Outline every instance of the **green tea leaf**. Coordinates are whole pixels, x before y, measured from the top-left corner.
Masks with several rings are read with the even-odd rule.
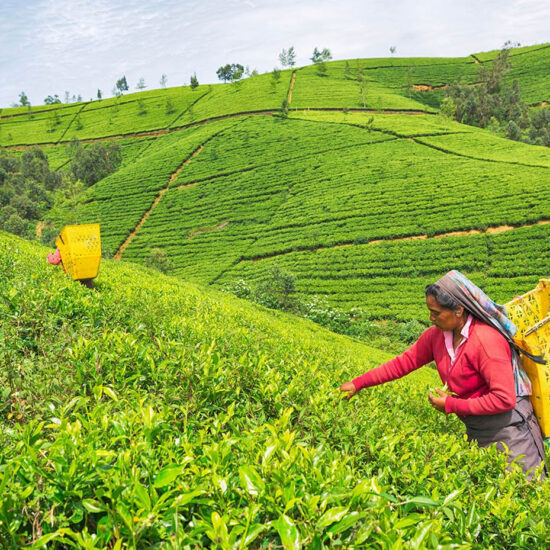
[[[82,506],[88,511],[92,513],[98,513],[104,510],[106,508],[99,501],[92,499],[83,499],[82,502]]]
[[[239,475],[242,485],[251,495],[257,495],[265,490],[265,483],[255,469],[251,465],[239,467]]]
[[[318,525],[321,527],[326,527],[332,524],[341,520],[345,516],[348,511],[348,507],[333,507],[324,513],[319,520]]]
[[[331,526],[327,531],[327,533],[334,534],[338,534],[348,529],[357,523],[361,518],[365,517],[365,514],[360,512],[355,511],[348,514],[344,517],[337,523]]]
[[[155,488],[159,488],[164,487],[168,485],[174,481],[177,477],[183,473],[185,466],[177,464],[169,464],[160,470],[155,479],[153,484]]]
[[[299,531],[295,525],[289,517],[285,515],[281,515],[275,525],[283,545],[285,549],[299,549],[300,547]]]

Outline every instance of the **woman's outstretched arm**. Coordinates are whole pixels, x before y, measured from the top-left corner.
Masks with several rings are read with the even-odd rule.
[[[436,327],[431,327],[422,333],[418,340],[407,350],[402,354],[387,362],[371,370],[349,382],[344,383],[340,388],[340,391],[348,392],[347,399],[349,399],[358,391],[364,388],[382,384],[402,377],[417,369],[433,360],[433,355],[432,342],[438,330]]]

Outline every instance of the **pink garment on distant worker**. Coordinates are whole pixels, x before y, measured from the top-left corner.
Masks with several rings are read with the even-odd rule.
[[[51,253],[47,255],[47,262],[53,265],[57,265],[62,262],[61,255],[59,249],[56,248],[55,252]]]

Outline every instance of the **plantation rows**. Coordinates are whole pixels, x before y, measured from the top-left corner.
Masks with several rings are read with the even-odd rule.
[[[307,111],[300,111],[290,115],[294,119],[327,122],[361,126],[402,137],[415,137],[417,142],[437,147],[449,152],[475,159],[502,162],[523,165],[550,167],[550,153],[547,147],[529,145],[500,138],[488,132],[480,132],[469,126],[463,125],[440,116],[424,115],[415,115],[351,113],[346,114],[337,112]]]
[[[120,97],[69,105],[53,105],[34,107],[29,110],[23,107],[2,110],[0,116],[0,146],[42,143],[89,139],[181,127],[212,118],[244,112],[280,109],[289,87],[291,71],[281,71],[279,80],[274,80],[271,74],[258,75],[232,84],[201,85],[195,90],[185,87],[147,91]],[[313,108],[415,110],[435,113],[444,95],[442,90],[423,92],[412,92],[412,84],[440,86],[461,78],[466,82],[476,82],[479,65],[471,58],[426,58],[364,59],[327,63],[327,73],[321,77],[315,65],[298,69],[290,107],[301,109]],[[507,77],[509,81],[518,79],[524,100],[529,103],[539,103],[550,99],[547,95],[550,62],[547,47],[511,49],[512,70]],[[358,69],[362,72],[366,80],[363,94],[358,79]],[[488,62],[496,55],[490,51],[485,57],[480,53],[477,57]]]
[[[328,122],[362,127],[401,137],[414,137],[418,136],[478,132],[473,128],[456,122],[444,117],[425,114],[417,114],[413,115],[407,114],[359,113],[361,112],[344,113],[340,111],[328,111],[302,110],[290,113],[290,118],[308,121]]]
[[[512,68],[507,77],[508,81],[518,80],[522,94],[522,98],[527,104],[532,104],[550,101],[550,49],[547,45],[547,48],[535,50],[525,54],[511,58]]]
[[[512,66],[511,72],[507,75],[507,79],[510,83],[514,80],[518,80],[522,94],[522,98],[526,103],[531,104],[540,103],[544,101],[549,101],[550,96],[548,91],[550,83],[550,79],[549,75],[550,65],[549,57],[550,51],[550,44],[539,45],[510,49],[510,59]],[[496,50],[475,55],[482,62],[495,59],[500,51]]]
[[[159,137],[147,150],[148,154],[123,167],[115,173],[103,179],[92,187],[80,198],[81,204],[78,211],[79,223],[102,223],[102,236],[107,250],[115,252],[152,204],[158,192],[168,186],[171,176],[199,146],[215,133],[227,128],[232,122],[221,121],[192,131],[184,131]],[[62,211],[51,214],[61,222],[66,218],[66,213]],[[141,144],[137,142],[136,147],[140,148]]]
[[[0,144],[6,146],[14,144],[26,144],[91,139],[166,128],[195,102],[207,92],[206,88],[192,92],[189,88],[173,88],[165,90],[159,90],[74,105],[70,107],[64,106],[31,116],[27,115],[4,120],[0,120]]]
[[[529,166],[550,168],[550,151],[548,147],[529,145],[498,138],[489,133],[476,133],[475,137],[471,134],[458,134],[418,137],[417,142],[435,146],[450,152],[481,160],[485,160]]]
[[[412,63],[412,64],[399,67],[383,67],[365,71],[367,75],[380,85],[393,89],[399,89],[403,93],[409,90],[413,84],[435,86],[442,86],[461,78],[465,82],[472,83],[477,80],[478,68],[471,57],[464,60],[453,60],[456,62],[425,65]]]
[[[276,266],[295,275],[299,292],[309,295],[326,295],[331,304],[347,310],[360,306],[368,316],[379,318],[393,317],[402,320],[415,318],[426,321],[426,311],[422,300],[424,285],[434,281],[451,269],[459,269],[489,291],[494,299],[505,302],[535,286],[539,278],[546,277],[550,258],[548,243],[550,236],[550,224],[517,229],[504,233],[368,244],[292,253],[256,261],[242,261],[216,281],[217,286],[226,286],[241,279],[255,284],[266,279],[271,268]]]
[[[259,75],[231,84],[216,84],[207,86],[209,93],[194,106],[191,113],[187,113],[182,119],[179,119],[172,125],[176,127],[206,119],[244,112],[271,110],[279,110],[283,101],[287,96],[291,72],[282,70],[280,80],[273,85],[270,74]]]
[[[0,120],[0,146],[5,146],[21,144],[30,144],[53,143],[58,141],[65,135],[78,113],[82,109],[82,104],[66,106],[57,110],[53,109],[43,112],[10,118]]]
[[[211,281],[240,258],[252,258],[348,243],[360,244],[371,240],[443,233],[509,224],[521,225],[549,218],[546,168],[516,166],[504,163],[478,161],[444,153],[408,140],[376,141],[389,136],[344,124],[252,118],[235,124],[230,142],[223,133],[213,138],[179,175],[125,252],[124,258],[143,261],[151,248],[164,248],[174,261],[176,273],[201,281]],[[461,151],[467,147],[492,159],[519,158],[526,146],[473,131],[468,133],[419,138],[431,144]],[[162,160],[166,172],[170,172],[160,152],[157,157],[148,156],[128,167],[133,170],[142,163],[155,172],[156,162]],[[444,132],[444,123],[434,116],[422,121],[427,134],[433,119],[433,134]],[[121,195],[121,209],[127,200],[122,195],[129,192],[121,180],[109,193]],[[367,115],[340,115],[341,119],[361,125]],[[372,126],[385,126],[390,116],[376,115]],[[535,148],[531,160],[542,165],[546,158]],[[165,187],[168,173],[153,181]],[[322,150],[327,139],[333,146],[331,151]],[[148,210],[148,195],[141,211]],[[461,197],[461,208],[457,209],[457,197]],[[280,162],[291,157],[293,162]],[[115,231],[107,226],[107,234]]]
[[[0,356],[5,366],[0,373],[1,387],[12,389],[0,401],[0,546],[12,550],[25,546],[57,548],[231,547],[254,548],[416,547],[434,549],[444,547],[546,547],[550,542],[546,523],[550,510],[549,484],[528,483],[520,472],[506,473],[504,456],[466,443],[460,421],[433,411],[426,399],[427,388],[438,384],[435,372],[427,367],[389,386],[365,390],[348,404],[336,390],[339,384],[386,360],[389,356],[297,318],[267,313],[239,300],[123,264],[103,261],[93,294],[44,261],[47,249],[0,233],[0,294],[9,298],[0,302]]]
[[[342,242],[442,233],[505,224],[522,224],[550,217],[548,194],[548,175],[539,169],[479,162],[441,153],[408,141],[400,140],[337,153],[320,155],[305,166],[295,163],[300,179],[292,184],[292,191],[261,237],[249,251],[248,258],[282,252],[302,247],[328,246]],[[457,197],[461,198],[458,209]]]
[[[332,67],[332,64],[327,64],[328,70],[326,75],[320,76],[314,67],[307,67],[298,70],[290,105],[292,109],[317,108],[343,108],[356,109],[360,108],[375,109],[408,110],[431,111],[429,107],[410,99],[371,80],[367,82],[364,103],[359,82],[353,77],[345,78],[343,70]]]
[[[392,138],[378,133],[368,133],[358,128],[308,122],[293,122],[274,117],[251,117],[238,123],[232,128],[230,136],[224,135],[215,137],[201,155],[196,158],[179,176],[176,185],[185,184],[211,177],[239,172],[269,165],[277,166],[282,163],[300,158],[305,158],[323,151],[337,150],[387,140]]]
[[[261,75],[230,85],[216,85],[200,86],[194,91],[187,87],[158,90],[68,106],[58,105],[32,115],[28,114],[0,119],[0,146],[54,142],[91,139],[181,127],[206,119],[248,111],[279,109],[287,93],[290,76],[290,71],[283,71],[278,82],[272,85],[270,75]],[[42,111],[42,106],[34,110]]]
[[[280,156],[302,155],[298,159],[305,164],[315,162],[318,156],[315,152],[306,157],[306,150],[289,127],[298,127],[298,135],[305,135],[305,144],[313,147],[322,147],[328,138],[335,144],[334,154],[339,154],[338,141],[345,151],[351,147],[350,142],[361,140],[365,143],[374,141],[367,132],[354,128],[350,129],[337,125],[319,125],[301,122],[256,121],[252,120],[237,125],[236,132],[251,131],[252,140],[245,135],[241,148],[238,140],[232,143],[232,149],[225,148],[223,134],[209,142],[199,156],[182,171],[170,190],[162,199],[125,253],[125,259],[143,259],[151,246],[164,248],[176,264],[176,272],[190,276],[205,271],[200,280],[209,280],[212,273],[219,274],[218,265],[221,260],[225,268],[229,257],[234,263],[253,241],[261,236],[287,195],[288,189],[302,180],[301,165],[297,171],[295,162],[275,162],[252,169],[247,163],[247,157],[265,163],[271,155],[271,136],[276,136],[282,144]],[[197,177],[205,177],[213,151],[219,156],[221,162],[212,161],[213,167],[234,173],[193,184]],[[206,232],[190,238],[193,232],[206,228],[211,228],[223,223],[228,225],[219,230]],[[265,151],[264,155],[259,157],[257,151]],[[178,190],[178,185],[189,185]],[[285,149],[285,140],[290,142]]]

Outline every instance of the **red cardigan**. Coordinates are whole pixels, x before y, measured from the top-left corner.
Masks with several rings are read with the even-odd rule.
[[[473,318],[468,338],[457,350],[456,358],[452,366],[450,358],[445,346],[443,331],[433,326],[424,331],[416,343],[401,355],[353,380],[356,390],[377,385],[400,378],[430,362],[435,361],[441,379],[456,396],[448,396],[445,402],[446,414],[454,413],[461,417],[472,415],[490,415],[512,410],[516,404],[515,385],[509,345],[503,336],[494,328]]]

